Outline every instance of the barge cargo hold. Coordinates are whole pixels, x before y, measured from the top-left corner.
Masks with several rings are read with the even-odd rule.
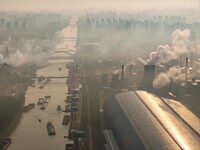
[[[45,99],[43,98],[39,98],[37,104],[38,105],[42,105],[43,104]]]
[[[45,110],[47,107],[48,103],[46,102],[44,102],[40,109],[41,110]]]
[[[25,107],[24,105],[23,112],[27,112],[34,108],[35,106],[35,104],[33,103],[31,103],[26,106]]]
[[[63,119],[62,125],[68,125],[70,121],[70,116],[69,115],[65,115]]]
[[[56,135],[55,129],[52,123],[51,122],[47,122],[47,127],[48,135]]]

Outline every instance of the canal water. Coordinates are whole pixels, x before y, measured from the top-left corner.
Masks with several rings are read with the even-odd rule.
[[[65,150],[65,144],[72,142],[67,139],[63,137],[69,134],[68,133],[69,126],[63,126],[62,123],[63,117],[67,113],[57,111],[57,106],[61,105],[62,109],[64,110],[66,96],[67,88],[66,82],[66,78],[52,78],[50,82],[43,88],[39,88],[42,83],[39,83],[36,79],[35,83],[35,87],[28,87],[25,97],[25,105],[32,103],[36,104],[35,108],[32,109],[28,112],[23,112],[18,124],[16,128],[11,135],[10,138],[12,138],[12,143],[8,149],[11,150]],[[59,77],[68,76],[68,70],[65,65],[73,60],[70,60],[70,56],[74,54],[76,50],[77,29],[77,25],[78,17],[73,16],[68,26],[59,32],[61,39],[60,43],[58,43],[55,53],[52,54],[49,61],[49,65],[41,69],[37,70],[37,76],[42,76],[46,77],[50,76]],[[50,95],[51,97],[50,101],[47,106],[46,110],[40,110],[41,106],[37,106],[38,99]],[[52,136],[49,136],[47,130],[47,121],[51,121],[55,127],[56,135]]]

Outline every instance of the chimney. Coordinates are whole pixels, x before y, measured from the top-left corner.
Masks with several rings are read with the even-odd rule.
[[[120,88],[120,83],[119,74],[113,74],[112,77],[112,87],[115,91],[116,90]]]
[[[142,88],[147,91],[151,91],[153,86],[153,81],[155,78],[155,65],[144,65],[144,74],[142,84]]]
[[[189,62],[188,57],[186,57],[185,71],[185,84],[187,89],[188,74],[188,60]]]
[[[122,65],[122,72],[121,79],[123,83],[124,77],[124,65]]]

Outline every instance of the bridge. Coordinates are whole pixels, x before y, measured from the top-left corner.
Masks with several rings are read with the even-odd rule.
[[[53,79],[64,78],[67,79],[72,77],[64,76],[40,76],[38,77],[37,75],[36,77],[32,77],[32,79]],[[79,76],[77,77],[77,76],[74,78],[82,78]]]
[[[31,77],[34,79],[51,79],[62,78],[66,78],[66,79],[70,77],[66,76],[38,76],[40,77],[36,76],[38,77]]]
[[[52,54],[59,53],[71,54],[70,55],[76,52],[71,50],[72,51],[67,51],[57,50],[52,53]]]

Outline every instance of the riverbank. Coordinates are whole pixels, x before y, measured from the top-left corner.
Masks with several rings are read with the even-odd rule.
[[[1,141],[5,138],[7,138],[12,131],[16,126],[21,116],[22,110],[22,109],[24,106],[25,99],[24,95],[21,95],[17,97],[5,96],[0,97],[0,118],[1,122],[0,127],[0,141]]]

